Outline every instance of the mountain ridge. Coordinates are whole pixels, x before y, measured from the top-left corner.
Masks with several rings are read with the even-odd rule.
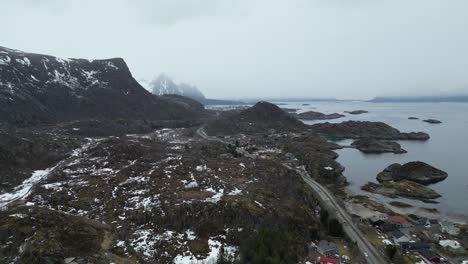
[[[31,53],[0,47],[0,106],[0,120],[13,125],[34,125],[46,123],[53,123],[75,119],[87,119],[91,118],[106,119],[118,119],[179,120],[197,118],[204,115],[201,104],[193,100],[187,101],[182,105],[174,102],[175,98],[156,97],[144,89],[133,77],[125,61],[121,58],[101,59],[97,60],[75,59],[62,59],[54,56]]]

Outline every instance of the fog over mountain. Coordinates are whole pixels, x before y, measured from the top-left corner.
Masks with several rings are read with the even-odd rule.
[[[345,99],[368,99],[378,96],[396,95],[401,96],[459,94],[468,93],[468,18],[468,2],[464,0],[441,1],[437,0],[377,0],[294,0],[290,1],[268,0],[178,0],[140,1],[118,0],[84,1],[34,0],[2,0],[0,4],[2,25],[10,25],[2,27],[0,45],[28,51],[64,57],[93,58],[123,57],[136,79],[152,80],[155,73],[164,71],[170,76],[195,84],[210,98],[295,97],[329,97]]]

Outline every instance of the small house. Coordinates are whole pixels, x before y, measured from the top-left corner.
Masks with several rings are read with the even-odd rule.
[[[401,228],[411,227],[412,225],[407,219],[401,216],[389,216],[387,219],[388,222],[393,223],[398,227]]]
[[[423,259],[430,262],[431,263],[441,263],[441,259],[440,256],[428,249],[422,249],[418,251]]]
[[[452,223],[447,221],[441,221],[440,224],[442,232],[449,233],[447,234],[453,235],[457,235],[460,231],[461,230]]]
[[[373,216],[368,219],[370,224],[375,227],[378,227],[385,223],[385,221],[381,219],[382,218],[375,216]]]
[[[321,264],[339,264],[339,260],[334,258],[321,256],[321,257],[318,258],[318,263]]]
[[[424,226],[426,223],[427,219],[425,218],[423,218],[413,214],[409,214],[411,215],[408,215],[408,219],[415,225],[420,226]]]
[[[444,249],[453,253],[454,254],[464,254],[464,249],[458,241],[452,240],[440,240],[439,243],[439,245],[443,247]]]
[[[425,227],[430,228],[430,227],[434,227],[439,225],[439,222],[437,220],[433,219],[428,219],[426,222]]]
[[[399,230],[393,230],[395,231],[388,232],[387,235],[395,244],[398,244],[404,242],[408,242],[411,240]]]
[[[337,246],[335,243],[327,241],[328,240],[324,240],[320,241],[317,247],[318,252],[322,255],[329,257],[335,256],[337,253]]]
[[[417,251],[425,249],[430,249],[430,245],[426,243],[419,241],[415,242],[404,242],[400,243],[400,244],[402,251]]]
[[[386,223],[388,222],[384,223],[377,228],[380,232],[385,233],[387,233],[393,231],[398,230],[398,228],[395,224],[391,223]]]

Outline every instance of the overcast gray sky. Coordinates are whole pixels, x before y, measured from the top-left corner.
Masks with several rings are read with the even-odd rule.
[[[378,95],[404,95],[458,93],[468,93],[468,0],[463,0],[0,0],[0,46],[65,57],[95,58],[124,57],[136,79],[150,80],[162,71],[177,80],[197,85],[207,96],[217,98],[268,97],[311,97],[368,98]]]

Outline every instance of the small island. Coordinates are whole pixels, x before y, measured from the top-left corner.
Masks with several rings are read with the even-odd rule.
[[[419,120],[419,118],[417,117],[408,117],[409,120]]]
[[[422,121],[428,123],[433,124],[439,124],[443,122],[435,119],[426,119]]]
[[[297,114],[294,114],[295,117],[299,119],[306,120],[320,120],[335,119],[340,118],[346,116],[338,113],[326,114],[318,112],[312,111],[308,111],[306,112],[301,113]]]
[[[368,111],[364,110],[356,110],[352,111],[346,111],[344,112],[350,114],[354,115],[358,115],[366,113],[370,113]]]
[[[355,147],[359,150],[364,153],[374,154],[385,153],[394,153],[399,154],[406,153],[408,152],[400,147],[402,146],[398,143],[393,141],[382,140],[378,140],[373,138],[362,138],[364,139],[359,139],[354,141],[354,142],[350,145]]]
[[[377,175],[377,180],[381,183],[385,182],[406,180],[414,182],[425,185],[436,183],[444,180],[448,177],[447,173],[428,164],[420,161],[416,161],[412,162],[409,162],[403,165],[395,163],[389,166]]]

